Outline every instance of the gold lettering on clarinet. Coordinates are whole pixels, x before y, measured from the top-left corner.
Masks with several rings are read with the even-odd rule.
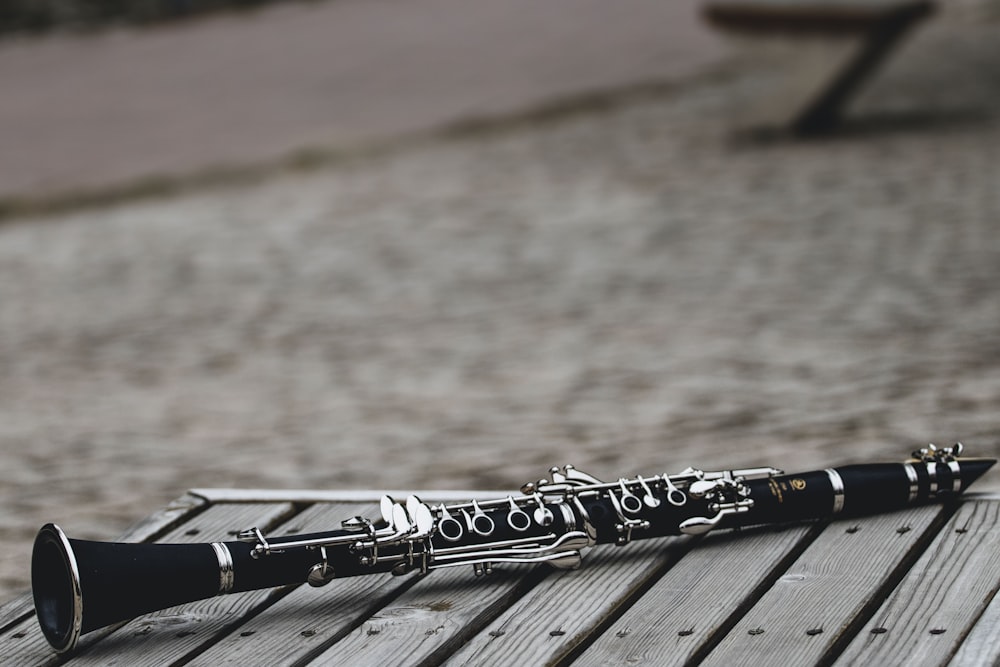
[[[783,495],[782,490],[778,483],[773,479],[768,480],[769,487],[772,493],[777,499],[779,503],[783,503]]]
[[[795,478],[789,481],[793,489],[797,491],[800,491],[806,488],[806,484],[805,480],[799,478]]]

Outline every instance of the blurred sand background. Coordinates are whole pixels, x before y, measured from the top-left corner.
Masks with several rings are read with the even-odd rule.
[[[57,520],[72,536],[107,539],[191,487],[512,489],[567,461],[600,477],[761,464],[801,470],[852,461],[897,460],[927,442],[964,441],[972,454],[1000,456],[1000,12],[993,0],[951,4],[907,42],[858,99],[841,131],[819,140],[763,139],[737,131],[741,109],[769,91],[772,72],[732,51],[698,23],[694,7],[667,2],[379,0],[288,4],[159,27],[5,40],[0,49],[0,600],[27,588],[30,542],[41,523]],[[1000,488],[995,472],[982,488]]]

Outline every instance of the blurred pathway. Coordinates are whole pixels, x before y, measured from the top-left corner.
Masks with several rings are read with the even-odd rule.
[[[279,160],[304,149],[352,147],[466,119],[501,115],[557,99],[686,75],[721,57],[722,49],[715,37],[699,25],[693,4],[645,0],[507,0],[490,2],[459,0],[339,0],[335,2],[295,3],[148,30],[120,30],[89,36],[58,36],[0,44],[0,198],[58,196],[69,192],[117,187],[145,179]]]

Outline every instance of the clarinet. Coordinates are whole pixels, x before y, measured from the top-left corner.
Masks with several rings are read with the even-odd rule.
[[[387,572],[397,575],[471,565],[476,576],[491,574],[494,565],[544,563],[563,570],[580,567],[583,548],[600,544],[626,545],[634,540],[673,535],[703,535],[711,530],[878,513],[956,497],[995,463],[994,459],[961,457],[962,444],[920,449],[907,462],[852,465],[790,475],[771,467],[709,472],[688,468],[679,473],[604,482],[569,465],[550,469],[549,478],[525,484],[518,495],[432,507],[412,495],[402,502],[383,496],[378,521],[358,516],[343,521],[341,530],[271,538],[256,527],[240,532],[236,541],[197,544],[123,544],[69,539],[55,523],[42,527],[35,541],[32,559],[32,587],[38,621],[48,642],[59,653],[73,650],[82,634],[155,611],[219,595],[303,583],[321,587],[336,578]]]

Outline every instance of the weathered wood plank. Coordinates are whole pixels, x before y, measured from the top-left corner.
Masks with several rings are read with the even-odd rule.
[[[764,654],[772,664],[804,665],[820,663],[852,637],[857,628],[935,535],[945,511],[941,506],[927,506],[865,519],[832,522],[813,542],[788,570],[706,658],[704,665],[738,665],[758,663]]]
[[[1000,615],[1000,594],[995,594],[991,602],[963,642],[953,660],[949,663],[949,667],[977,667],[989,665],[995,666],[1000,664]]]
[[[368,577],[355,577],[335,580],[320,590],[309,586],[299,586],[259,614],[232,630],[226,637],[191,661],[191,665],[261,664],[276,665],[300,664],[347,634],[412,583],[410,579],[381,574]],[[377,514],[375,505],[338,503],[324,504],[314,505],[295,518],[294,522],[301,531],[317,531],[339,527],[341,520],[356,515],[373,516]]]
[[[945,665],[956,652],[963,639],[993,600],[1000,584],[1000,501],[974,501],[964,503],[892,594],[881,606],[866,627],[847,648],[836,664],[845,665],[902,664]]]
[[[456,568],[431,572],[403,594],[317,658],[315,664],[356,664],[415,665],[436,664],[451,654],[469,638],[485,626],[544,575],[538,568],[512,567],[498,571],[484,580],[476,580],[470,568]]]
[[[143,542],[151,539],[176,525],[192,519],[197,512],[205,508],[208,504],[205,499],[190,493],[186,493],[152,514],[139,520],[127,529],[117,540],[124,542]]]
[[[578,665],[653,665],[657,667],[686,664],[707,652],[717,640],[737,619],[735,615],[750,607],[801,552],[819,530],[820,526],[795,526],[781,530],[759,529],[710,535],[684,556],[590,646],[573,664]]]
[[[268,596],[269,591],[238,595],[222,596],[173,608],[134,619],[104,637],[100,631],[93,633],[100,641],[89,641],[73,659],[73,665],[106,665],[114,662],[121,651],[128,651],[128,663],[133,666],[169,664],[209,642],[220,631],[237,621]],[[213,506],[166,534],[157,541],[180,543],[231,540],[236,531],[254,525],[266,530],[282,522],[296,511],[292,504],[222,504]]]
[[[687,538],[668,538],[636,542],[624,548],[603,546],[592,549],[587,555],[581,570],[552,573],[474,637],[444,664],[453,665],[469,665],[552,664],[569,658],[621,607],[630,603],[668,568],[691,543]]]
[[[297,588],[261,613],[235,628],[221,641],[190,661],[189,665],[250,665],[260,661],[274,666],[302,664],[324,650],[328,645],[340,639],[414,582],[385,575],[357,577],[335,581],[318,591],[306,586]]]
[[[26,593],[10,600],[0,606],[0,651],[2,651],[3,643],[2,638],[5,633],[21,623],[25,619],[33,616],[34,610],[33,600],[30,593]]]

